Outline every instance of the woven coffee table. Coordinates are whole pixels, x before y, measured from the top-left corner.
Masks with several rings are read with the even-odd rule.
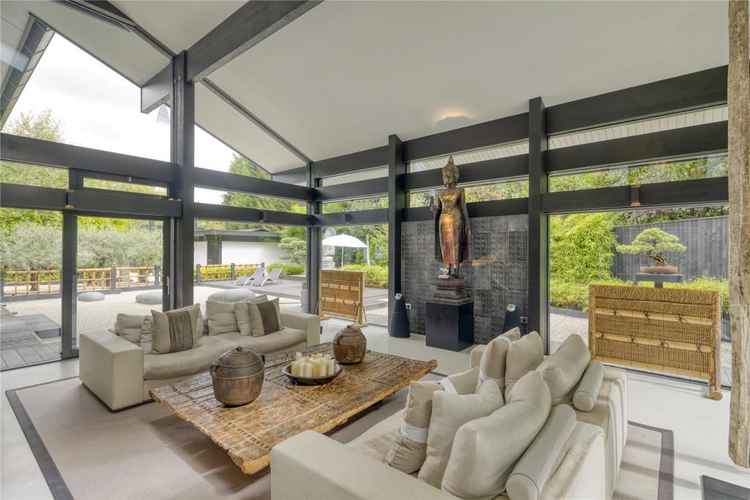
[[[301,386],[293,383],[280,371],[294,359],[291,355],[269,356],[266,360],[265,379],[261,395],[253,402],[242,407],[226,408],[214,398],[211,378],[208,372],[198,374],[181,382],[151,390],[152,397],[167,407],[178,417],[189,422],[228,452],[231,459],[246,474],[252,474],[269,466],[272,447],[290,437],[307,430],[328,432],[345,423],[353,417],[423,377],[438,366],[436,361],[419,361],[392,355],[368,351],[363,362],[356,365],[344,365],[342,373],[330,383],[322,386]],[[331,343],[324,343],[306,352],[332,353]]]

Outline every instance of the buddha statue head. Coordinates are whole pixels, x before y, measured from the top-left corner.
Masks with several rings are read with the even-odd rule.
[[[460,174],[459,173],[459,169],[454,163],[453,158],[454,157],[450,156],[448,162],[445,167],[442,168],[442,176],[444,185],[448,187],[454,187],[458,182]]]

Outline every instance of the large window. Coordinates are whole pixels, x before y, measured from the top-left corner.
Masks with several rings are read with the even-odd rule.
[[[93,217],[78,217],[77,280],[77,334],[106,330],[113,327],[118,313],[148,315],[151,309],[161,310],[162,305],[163,225],[162,221]]]
[[[649,240],[670,242],[659,254],[672,266],[676,267],[676,275],[662,286],[718,291],[721,296],[723,314],[722,325],[721,360],[722,384],[731,384],[731,334],[729,326],[727,269],[728,265],[728,220],[726,207],[693,208],[575,214],[550,216],[550,230],[550,343],[552,352],[570,335],[579,335],[588,343],[588,312],[589,288],[590,284],[606,284],[654,287],[655,283],[643,269],[656,263],[649,255],[649,246],[633,245],[640,235],[649,235]]]
[[[327,214],[378,209],[384,209],[388,207],[388,200],[387,196],[381,196],[379,197],[372,197],[350,200],[335,201],[322,203],[321,210],[322,214]]]
[[[140,88],[60,35],[55,34],[22,92],[3,128],[4,132],[102,150],[168,161],[170,156],[170,126],[168,114],[159,109],[145,115],[140,110]]]
[[[223,191],[196,187],[194,192],[195,202],[245,208],[283,212],[289,212],[302,214],[306,213],[307,207],[305,202],[293,199],[254,194],[243,192]]]
[[[62,347],[62,311],[61,288],[62,244],[62,215],[57,212],[0,208],[0,370],[11,369],[60,359]]]
[[[307,292],[302,288],[305,281],[305,265],[307,252],[306,227],[205,220],[196,220],[194,247],[194,302],[204,303],[209,295],[223,289],[243,287],[257,293],[279,298],[282,307],[300,309]]]

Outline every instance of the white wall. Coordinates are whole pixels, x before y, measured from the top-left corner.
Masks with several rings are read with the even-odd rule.
[[[194,264],[198,264],[203,266],[207,265],[207,241],[194,241]]]
[[[222,241],[222,264],[257,264],[264,263],[267,265],[276,262],[284,262],[283,257],[285,252],[278,247],[278,243],[272,242],[248,242]]]

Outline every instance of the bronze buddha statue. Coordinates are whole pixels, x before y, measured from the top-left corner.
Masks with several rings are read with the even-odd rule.
[[[451,156],[442,171],[443,182],[445,187],[433,198],[431,207],[435,223],[435,243],[436,259],[440,261],[448,268],[448,278],[458,278],[461,262],[471,259],[471,227],[465,200],[465,192],[463,188],[458,188],[459,170]]]

